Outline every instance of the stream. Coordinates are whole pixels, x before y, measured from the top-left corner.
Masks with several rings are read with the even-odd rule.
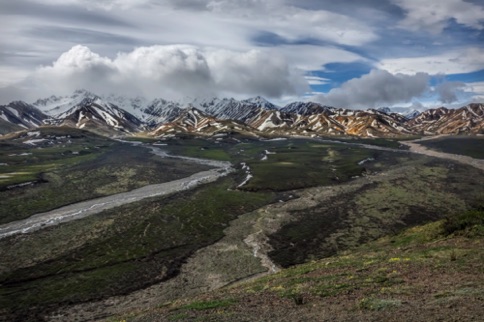
[[[27,233],[47,227],[97,214],[108,209],[135,202],[148,198],[162,196],[185,190],[188,190],[200,185],[215,181],[220,177],[225,176],[234,171],[230,162],[218,161],[179,156],[170,155],[158,148],[149,147],[155,155],[165,158],[173,158],[185,160],[214,167],[215,169],[199,172],[185,178],[159,184],[148,185],[134,190],[80,202],[61,207],[50,211],[33,215],[29,218],[0,225],[0,239],[16,234]]]

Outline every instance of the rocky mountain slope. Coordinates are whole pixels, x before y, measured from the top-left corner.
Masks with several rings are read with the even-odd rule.
[[[55,118],[47,119],[45,122],[51,125],[65,126],[90,130],[97,133],[111,135],[135,133],[143,129],[143,122],[131,114],[113,104],[105,102],[99,98],[85,98],[76,105],[64,112],[55,116]]]
[[[223,134],[229,132],[235,132],[247,134],[251,134],[254,130],[254,129],[240,122],[232,120],[221,120],[208,115],[195,108],[191,107],[182,111],[180,115],[176,119],[171,122],[161,124],[153,131],[148,134],[156,137],[165,136],[171,136],[180,133],[193,133],[207,135]]]
[[[38,126],[44,123],[90,129],[108,135],[114,135],[144,131],[155,136],[164,135],[168,133],[197,133],[209,135],[228,129],[257,134],[276,135],[302,135],[306,136],[329,135],[347,135],[365,137],[394,137],[410,135],[457,134],[464,133],[475,134],[484,132],[484,104],[470,104],[459,109],[448,109],[444,107],[423,112],[403,110],[403,114],[395,113],[389,108],[370,109],[365,111],[330,107],[311,102],[293,102],[281,108],[260,97],[243,100],[228,98],[195,99],[185,102],[160,99],[149,100],[139,97],[133,98],[111,95],[102,97],[84,90],[77,90],[70,96],[59,97],[55,96],[38,100],[31,105],[21,102],[14,102],[1,108],[0,128],[3,133]],[[26,111],[18,115],[11,111],[15,105]]]
[[[4,106],[0,106],[0,134],[4,134],[10,132],[17,131],[25,129],[29,129],[37,127],[43,124],[43,122],[48,116],[33,106],[21,101],[14,101],[9,104]]]
[[[470,104],[458,109],[448,109],[444,107],[436,109],[431,109],[421,113],[421,114],[408,122],[409,125],[412,130],[425,134],[450,134],[471,133],[475,134],[484,132],[484,104]]]

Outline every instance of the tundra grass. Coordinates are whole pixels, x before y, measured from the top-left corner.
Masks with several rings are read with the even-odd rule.
[[[231,220],[242,214],[253,210],[273,201],[274,197],[271,193],[254,193],[228,189],[235,184],[230,177],[219,182],[169,197],[154,199],[123,206],[103,213],[99,215],[64,224],[60,227],[49,227],[38,233],[27,237],[27,242],[40,253],[29,259],[24,257],[23,247],[16,238],[24,238],[18,236],[11,239],[0,240],[1,249],[8,250],[3,252],[4,268],[0,278],[2,284],[0,306],[22,311],[30,307],[52,305],[60,303],[84,301],[132,291],[176,275],[182,262],[197,249],[212,244],[223,236],[223,231]],[[70,243],[62,238],[73,239],[74,248],[62,249],[62,245]],[[79,232],[86,229],[90,226],[90,234],[83,235]],[[79,245],[75,238],[84,238],[84,242]],[[23,260],[16,260],[17,256],[22,256]],[[50,235],[48,239],[42,239]]]
[[[366,170],[367,165],[359,164],[362,160],[375,158],[381,153],[370,150],[352,146],[330,143],[321,144],[314,140],[296,139],[278,140],[274,141],[268,140],[243,139],[235,140],[233,138],[209,139],[186,138],[179,140],[172,139],[164,141],[167,145],[161,148],[175,154],[221,160],[228,160],[235,164],[246,163],[250,168],[250,173],[253,177],[240,189],[254,191],[262,190],[283,191],[298,189],[321,185],[329,185],[350,180],[352,177],[359,176]],[[240,181],[245,179],[241,174]]]
[[[147,148],[118,144],[101,153],[63,160],[27,166],[18,165],[19,169],[14,171],[26,174],[21,176],[25,180],[34,179],[39,181],[32,185],[0,191],[0,223],[4,223],[25,218],[33,214],[46,211],[72,203],[131,190],[150,184],[166,182],[188,176],[196,172],[208,169],[208,167],[184,161],[168,159],[161,159],[151,154]]]
[[[258,160],[252,160],[248,162],[253,178],[242,188],[248,190],[267,190],[282,191],[317,186],[329,185],[347,181],[353,177],[362,175],[366,167],[358,162],[371,158],[373,159],[378,155],[374,151],[339,145],[323,145],[300,141],[289,142],[282,146],[267,146],[269,154],[261,153],[262,157]]]
[[[461,136],[459,137],[446,137],[440,138],[433,140],[422,141],[418,143],[429,148],[447,153],[457,154],[464,155],[479,159],[484,159],[484,137],[468,136]]]
[[[442,314],[463,314],[473,320],[482,313],[482,297],[484,293],[481,264],[483,255],[482,211],[474,211],[473,214],[457,213],[451,215],[466,219],[470,224],[450,234],[446,230],[447,221],[443,220],[407,229],[399,234],[387,236],[334,256],[284,269],[278,273],[260,278],[253,281],[218,290],[192,298],[175,301],[156,310],[130,314],[128,321],[174,320],[183,313],[183,317],[191,320],[222,321],[229,316],[241,321],[262,320],[266,321],[291,320],[323,320],[327,318],[342,321],[377,319],[382,320],[405,320],[409,318],[422,321],[434,318],[436,311],[449,310]],[[223,311],[209,304],[223,303],[224,299],[230,299],[231,305],[223,307]],[[455,303],[468,303],[463,311],[456,313]],[[199,305],[205,309],[199,310]],[[471,215],[474,219],[468,220]]]
[[[349,191],[321,203],[317,206],[292,213],[294,220],[284,226],[270,237],[270,243],[273,249],[269,254],[272,260],[281,266],[286,267],[329,256],[385,235],[397,232],[403,228],[441,219],[452,213],[482,206],[483,187],[480,183],[482,175],[478,170],[468,166],[454,165],[450,169],[447,164],[439,161],[428,162],[426,158],[415,156],[411,169],[379,182],[368,182],[355,191]]]
[[[364,288],[371,288],[374,296],[380,296],[387,293],[409,292],[405,287],[405,272],[411,267],[415,269],[429,265],[439,271],[458,264],[451,253],[458,252],[456,256],[464,262],[477,262],[482,255],[482,249],[477,245],[482,244],[482,220],[484,213],[473,209],[470,213],[454,213],[448,218],[474,216],[476,219],[466,226],[449,234],[445,228],[449,219],[437,221],[424,225],[410,228],[396,235],[389,235],[378,240],[367,243],[350,251],[343,252],[336,256],[287,269],[278,274],[264,278],[247,286],[247,290],[266,290],[278,292],[282,296],[300,293],[321,296],[334,296],[351,290],[355,291]],[[364,297],[359,304],[360,308],[370,310],[384,309],[387,304],[392,305],[384,300],[373,297]],[[458,243],[446,242],[447,238],[469,238],[475,247],[459,249]]]

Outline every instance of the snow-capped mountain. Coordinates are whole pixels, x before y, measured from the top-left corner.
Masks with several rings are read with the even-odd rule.
[[[406,118],[410,120],[415,118],[421,114],[421,112],[417,110],[414,109],[407,113],[403,114],[402,115]]]
[[[382,107],[375,109],[377,110],[384,113],[389,114],[395,113],[401,115],[410,120],[418,116],[422,111],[420,111],[411,106],[409,107]]]
[[[249,124],[255,120],[259,114],[261,110],[277,110],[276,106],[265,100],[260,97],[255,97],[257,98],[240,101],[232,98],[219,99],[215,98],[207,100],[195,100],[188,105],[200,109],[205,113],[219,119],[226,120],[228,119],[235,120]]]
[[[150,102],[145,98],[137,96],[133,98],[122,96],[112,94],[107,96],[102,96],[102,99],[105,101],[115,105],[120,108],[135,116],[141,120],[145,121],[146,115],[143,110],[148,106]]]
[[[105,101],[98,97],[93,98],[85,98],[76,105],[50,119],[46,120],[47,124],[54,125],[68,126],[83,129],[87,129],[102,134],[114,135],[122,133],[134,133],[144,129],[143,122],[133,115],[111,103]]]
[[[163,122],[170,122],[180,115],[181,111],[181,107],[180,103],[169,101],[162,99],[155,99],[150,101],[142,97],[137,97],[133,98],[111,94],[106,96],[101,96],[85,90],[76,90],[71,96],[53,96],[35,101],[33,105],[42,110],[47,114],[55,118],[63,118],[63,113],[79,105],[84,101],[89,100],[93,101],[100,100],[104,103],[100,105],[109,106],[114,106],[127,112],[147,124],[153,126]]]
[[[65,125],[73,127],[84,128],[100,133],[111,135],[144,131],[157,135],[180,132],[213,134],[226,130],[278,135],[351,135],[367,137],[394,137],[413,134],[463,133],[481,133],[483,125],[483,104],[472,104],[457,110],[442,108],[430,110],[421,113],[411,107],[370,109],[366,111],[330,107],[311,102],[293,102],[281,108],[260,97],[243,100],[237,100],[233,98],[185,99],[185,102],[160,99],[148,100],[141,97],[132,98],[114,95],[102,96],[83,90],[79,90],[68,96],[53,96],[35,101],[33,106],[25,103],[14,102],[2,108],[0,116],[0,129],[3,133],[46,123],[53,125]],[[23,104],[32,110],[14,121],[15,113],[11,107]],[[37,109],[44,111],[51,118],[45,119],[46,115]],[[36,115],[33,110],[38,111]]]
[[[46,114],[50,116],[54,116],[59,115],[72,108],[80,104],[83,100],[88,99],[94,100],[101,97],[95,94],[85,90],[76,90],[72,95],[68,96],[55,96],[53,95],[47,98],[39,99],[31,104],[36,107],[42,111]]]
[[[15,101],[4,106],[0,106],[0,134],[27,129],[35,128],[43,124],[43,122],[48,116],[41,111],[35,107],[31,105],[21,101]]]
[[[220,120],[208,115],[193,107],[191,107],[182,111],[181,115],[171,122],[162,124],[156,128],[153,132],[149,133],[153,136],[160,137],[174,135],[180,133],[194,133],[204,135],[214,135],[220,133],[236,132],[240,133],[249,134],[253,133],[255,129],[234,120]]]
[[[317,103],[311,102],[294,102],[284,106],[281,110],[281,111],[289,113],[293,113],[305,116],[319,114],[334,110],[334,108],[332,107],[324,106]]]
[[[179,103],[162,99],[153,99],[143,110],[144,117],[143,115],[142,119],[150,126],[156,126],[157,124],[171,122],[178,118],[182,114],[183,110],[182,106]]]
[[[252,105],[258,108],[265,110],[276,110],[281,108],[270,102],[264,98],[260,96],[255,97],[240,101],[243,102],[241,103]]]

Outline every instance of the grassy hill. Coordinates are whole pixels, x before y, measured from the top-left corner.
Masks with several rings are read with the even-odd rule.
[[[475,210],[439,221],[408,229],[400,234],[386,237],[332,257],[300,265],[248,282],[244,282],[193,298],[160,304],[159,308],[140,312],[133,312],[112,321],[329,321],[479,321],[484,315],[484,210]]]

